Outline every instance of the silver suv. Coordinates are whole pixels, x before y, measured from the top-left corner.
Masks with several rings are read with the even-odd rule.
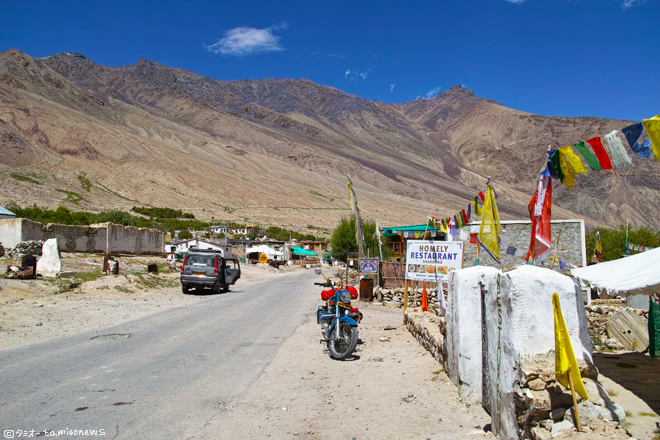
[[[188,293],[190,288],[210,288],[214,293],[227,292],[230,285],[234,285],[241,275],[240,264],[238,258],[224,258],[219,251],[196,249],[188,252],[185,258],[182,266],[180,279],[183,293]]]

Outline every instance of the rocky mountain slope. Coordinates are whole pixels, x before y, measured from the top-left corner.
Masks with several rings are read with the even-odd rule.
[[[292,227],[318,234],[329,232],[341,216],[351,213],[347,201],[346,174],[352,175],[362,213],[384,225],[422,223],[435,203],[434,216],[448,216],[465,207],[491,176],[499,193],[498,205],[503,219],[528,218],[526,206],[532,194],[549,145],[561,146],[624,127],[629,121],[588,118],[541,117],[510,109],[457,86],[432,99],[392,105],[366,100],[307,80],[268,79],[224,82],[142,59],[132,66],[103,67],[79,54],[65,53],[36,60],[15,49],[0,53],[0,174],[4,183],[0,189],[0,204],[11,201],[94,210],[129,207],[138,204],[181,208],[203,219],[226,220]],[[651,161],[633,158],[635,166],[614,176],[612,172],[591,172],[580,177],[572,192],[556,186],[554,218],[586,218],[590,224],[615,226],[629,219],[633,224],[660,226],[655,200],[660,196],[660,167]]]

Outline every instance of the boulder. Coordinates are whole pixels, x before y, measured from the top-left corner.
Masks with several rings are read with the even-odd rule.
[[[621,406],[616,403],[612,401],[605,401],[606,407],[596,406],[596,408],[600,413],[603,419],[607,421],[613,421],[617,422],[622,425],[625,423],[626,419],[625,410]]]
[[[581,426],[589,426],[593,420],[600,417],[602,418],[600,412],[596,406],[589,400],[585,400],[578,404],[579,415],[580,417]],[[571,407],[570,414],[574,423],[576,423],[575,407]],[[570,413],[566,412],[567,416]]]
[[[562,434],[570,432],[573,428],[573,424],[568,420],[563,420],[563,421],[555,423],[553,423],[551,434],[551,437],[554,438]]]

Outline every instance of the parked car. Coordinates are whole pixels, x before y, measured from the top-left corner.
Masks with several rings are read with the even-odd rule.
[[[223,258],[221,251],[206,249],[195,249],[188,252],[185,257],[182,266],[180,279],[183,293],[188,293],[190,288],[210,288],[216,293],[229,291],[229,285],[234,285],[241,275],[240,262],[237,258]]]

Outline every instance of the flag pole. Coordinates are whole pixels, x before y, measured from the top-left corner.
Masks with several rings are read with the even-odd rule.
[[[406,315],[405,317],[407,307],[408,299],[408,288],[409,286],[408,279],[406,279],[404,285],[404,297],[403,316],[403,323],[405,326],[406,322]]]
[[[423,236],[424,240],[426,236],[426,232],[428,231],[428,223],[430,219],[428,217],[427,219],[425,231]],[[434,202],[431,210],[428,216],[429,217],[431,217],[437,200],[434,200]]]
[[[572,398],[575,410],[575,415],[577,427],[577,431],[581,431],[581,425],[578,405],[575,390],[573,379],[571,374],[568,374],[568,377],[571,390]]]

